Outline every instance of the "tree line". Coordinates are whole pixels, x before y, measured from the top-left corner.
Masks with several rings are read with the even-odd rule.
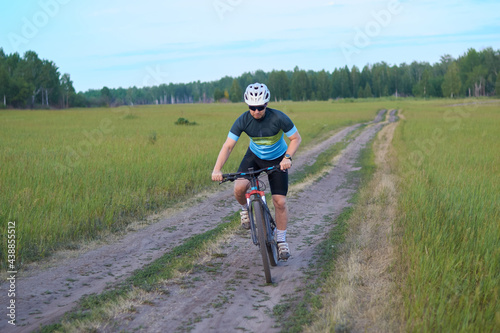
[[[494,51],[491,47],[478,51],[472,48],[456,59],[449,55],[442,56],[439,62],[432,65],[427,62],[415,62],[391,66],[384,62],[368,64],[361,69],[355,66],[335,68],[333,72],[304,70],[297,67],[292,71],[276,70],[265,72],[261,70],[245,73],[235,78],[226,76],[216,81],[209,82],[171,83],[148,87],[113,88],[91,89],[85,92],[76,93],[69,74],[60,75],[57,67],[52,61],[40,59],[34,51],[27,51],[22,58],[16,53],[7,56],[0,47],[0,91],[1,105],[20,108],[52,107],[56,108],[110,106],[152,104],[204,103],[219,102],[241,102],[244,89],[250,84],[256,82],[265,83],[271,91],[272,99],[276,101],[287,100],[301,101],[346,98],[368,98],[389,96],[404,97],[410,96],[421,97],[474,97],[500,95],[500,81],[497,74],[500,69],[500,50]]]
[[[22,58],[18,53],[6,55],[1,47],[0,50],[0,106],[6,107],[8,106],[16,108],[53,107],[68,107],[73,106],[76,95],[74,87],[69,74],[60,74],[56,65],[53,61],[45,60],[39,58],[36,52],[32,51],[27,51]]]

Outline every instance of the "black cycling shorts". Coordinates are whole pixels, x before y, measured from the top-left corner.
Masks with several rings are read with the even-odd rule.
[[[249,149],[248,149],[239,167],[238,172],[246,172],[251,166],[256,170],[271,167],[277,165],[279,165],[285,155],[273,160],[263,160],[258,157]],[[288,191],[288,170],[283,171],[279,170],[278,171],[272,172],[268,175],[269,182],[272,194],[282,195],[286,196]]]

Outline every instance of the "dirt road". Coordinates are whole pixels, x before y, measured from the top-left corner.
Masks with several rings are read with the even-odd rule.
[[[264,285],[262,265],[257,248],[251,242],[247,232],[238,232],[221,244],[218,252],[222,255],[208,259],[203,265],[214,269],[202,269],[192,272],[179,281],[167,284],[165,293],[144,295],[149,301],[139,301],[133,305],[134,311],[117,314],[115,320],[99,326],[96,331],[108,332],[123,331],[158,332],[233,332],[238,329],[255,332],[275,332],[281,330],[272,314],[275,306],[292,297],[300,297],[306,283],[306,271],[315,258],[315,250],[317,245],[334,225],[336,216],[347,206],[358,185],[348,175],[357,169],[354,164],[360,151],[385,124],[385,109],[375,120],[363,127],[359,124],[346,128],[318,145],[303,152],[295,159],[294,170],[299,170],[305,166],[305,162],[312,163],[325,148],[342,140],[352,131],[363,128],[342,153],[331,170],[319,180],[304,186],[299,185],[290,189],[289,204],[290,220],[287,237],[293,255],[288,261],[272,269],[273,286]],[[222,191],[192,201],[189,207],[175,212],[169,212],[159,217],[157,222],[139,230],[128,234],[117,241],[63,260],[43,270],[29,269],[22,273],[16,282],[16,327],[10,326],[4,316],[0,322],[0,332],[30,332],[39,327],[56,321],[66,312],[72,309],[80,298],[87,294],[98,293],[129,276],[133,271],[158,258],[193,235],[204,232],[216,226],[224,218],[239,209],[232,195],[232,189],[229,184]],[[8,286],[5,282],[1,287],[0,304],[8,304],[6,292]]]

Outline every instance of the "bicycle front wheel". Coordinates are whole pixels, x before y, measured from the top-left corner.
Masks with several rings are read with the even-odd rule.
[[[272,217],[266,205],[264,208],[264,213],[266,224],[266,237],[267,241],[266,243],[269,260],[271,266],[277,266],[278,262],[278,256],[279,256],[278,252],[277,241],[276,243],[274,232],[275,234],[274,222]]]
[[[272,283],[272,279],[271,275],[266,243],[266,224],[262,204],[259,199],[252,202],[252,211],[253,217],[257,230],[257,234],[259,243],[259,247],[263,263],[265,278],[267,283]]]

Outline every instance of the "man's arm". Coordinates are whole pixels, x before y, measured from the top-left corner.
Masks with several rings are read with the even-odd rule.
[[[215,181],[221,181],[223,180],[222,175],[222,168],[229,157],[231,153],[237,142],[233,139],[229,138],[227,138],[220,151],[215,165],[212,174],[212,180]]]
[[[297,150],[300,145],[301,141],[301,137],[298,131],[293,134],[293,135],[289,137],[290,141],[286,154],[288,154],[291,156],[293,156]],[[290,168],[292,164],[290,159],[285,158],[280,162],[281,170],[285,170]]]
[[[298,131],[288,138],[290,139],[290,143],[288,146],[287,152],[286,153],[292,156],[296,153],[297,150],[300,145],[301,141],[301,137]]]

